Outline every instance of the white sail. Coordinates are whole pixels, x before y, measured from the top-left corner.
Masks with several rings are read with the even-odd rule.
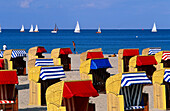
[[[157,32],[156,26],[155,22],[152,29],[152,32]]]
[[[34,32],[39,32],[38,29],[38,25],[36,25]]]
[[[50,32],[52,33],[57,33],[58,29],[57,25],[55,23],[55,27],[53,31]],[[56,29],[56,27],[57,27],[57,28]]]
[[[31,25],[31,27],[29,31],[29,32],[33,32],[33,25]]]
[[[1,32],[1,24],[0,26],[0,34]]]
[[[79,22],[77,20],[77,24],[75,28],[74,33],[80,33],[80,29]]]
[[[99,25],[98,32],[101,32],[100,26]]]
[[[24,26],[22,24],[22,27],[20,31],[20,32],[24,32]]]

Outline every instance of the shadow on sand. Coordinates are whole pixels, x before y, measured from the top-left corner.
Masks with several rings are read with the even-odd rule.
[[[19,90],[29,89],[29,84],[25,84],[21,85],[18,85],[17,88]]]
[[[47,108],[46,107],[42,108],[38,107],[33,107],[35,108],[30,108],[20,109],[17,111],[47,111]]]

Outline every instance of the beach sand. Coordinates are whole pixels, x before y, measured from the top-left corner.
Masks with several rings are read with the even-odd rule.
[[[29,103],[29,86],[28,75],[26,76],[19,76],[19,85],[17,86],[19,93],[19,111],[31,111],[29,110],[36,111],[46,111],[47,109],[47,107],[46,106],[42,106],[28,105]],[[80,67],[80,55],[78,54],[73,54],[69,55],[71,58],[71,71],[65,71],[66,77],[61,80],[80,80],[79,65]],[[97,97],[91,97],[89,101],[95,103],[96,107],[96,111],[107,111],[107,95],[105,94],[101,94]],[[162,110],[154,109],[153,108],[153,87],[151,86],[145,86],[143,91],[146,93],[149,93],[149,105],[150,111],[160,111]],[[110,68],[106,70],[112,75],[117,74],[118,72],[118,58],[116,57],[109,57],[109,60],[113,68]],[[50,54],[44,54],[45,58],[50,58]],[[28,58],[25,58],[26,62],[28,62]],[[106,57],[108,57],[108,55],[103,55]]]

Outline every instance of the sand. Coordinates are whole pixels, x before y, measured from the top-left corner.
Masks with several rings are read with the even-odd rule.
[[[46,106],[42,106],[28,105],[29,103],[29,85],[28,76],[19,76],[19,85],[17,86],[19,93],[19,111],[31,111],[29,110],[36,111],[46,111],[47,109],[47,107]],[[65,71],[66,77],[61,80],[80,80],[79,65],[80,67],[80,55],[78,54],[73,54],[69,55],[71,58],[71,71]],[[92,96],[89,101],[95,103],[96,107],[96,111],[107,111],[107,95],[105,94],[100,94],[99,96],[94,98]],[[110,68],[106,70],[112,75],[117,74],[118,72],[118,58],[116,57],[109,57],[109,60],[113,68]],[[145,86],[143,91],[147,93],[149,93],[149,105],[150,111],[160,111],[157,109],[153,109],[153,87],[151,86]],[[50,54],[45,54],[43,55],[47,58],[50,58]],[[25,58],[26,62],[28,62],[28,58]],[[108,55],[103,55],[106,57],[108,57]]]

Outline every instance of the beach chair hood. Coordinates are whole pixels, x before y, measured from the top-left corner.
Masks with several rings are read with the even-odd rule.
[[[70,48],[55,48],[57,49],[53,49],[51,52],[51,57],[54,58],[58,58],[60,54],[65,54],[63,55],[68,54],[72,54],[72,52]]]
[[[118,53],[118,57],[122,59],[124,56],[134,56],[139,55],[139,49],[119,49]]]
[[[112,67],[108,59],[109,58],[105,58],[101,59],[90,59],[86,61],[83,62],[80,66],[80,73],[86,73],[86,74],[90,73],[91,68],[92,69],[107,68],[112,68]]]
[[[154,55],[162,50],[161,49],[160,47],[150,47],[152,48],[147,48],[142,50],[142,55],[148,56],[146,55]]]
[[[11,60],[11,58],[22,57],[26,57],[26,54],[25,49],[12,49],[10,50],[5,50],[3,54],[3,58],[9,60]]]
[[[0,70],[0,84],[18,84],[18,79],[17,75],[16,70]]]
[[[161,51],[155,54],[155,58],[159,64],[160,63],[161,63],[162,60],[167,61],[165,60],[170,60],[170,51]]]

